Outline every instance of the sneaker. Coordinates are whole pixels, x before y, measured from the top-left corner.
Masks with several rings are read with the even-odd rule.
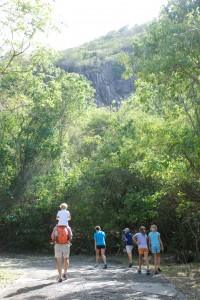
[[[140,274],[141,274],[141,270],[136,271]]]
[[[147,270],[147,273],[145,274],[150,275],[150,270]]]
[[[163,272],[162,271],[159,267],[158,270],[159,272]]]
[[[62,278],[59,278],[58,281],[60,284],[62,282]]]
[[[159,275],[158,271],[155,271],[156,276],[158,273]]]
[[[130,263],[128,267],[132,267],[133,265],[133,263]]]
[[[98,269],[98,265],[96,263],[95,268],[96,269]]]
[[[104,268],[102,269],[107,269],[107,264],[104,264]]]
[[[63,274],[63,278],[66,279],[67,279],[67,274]]]

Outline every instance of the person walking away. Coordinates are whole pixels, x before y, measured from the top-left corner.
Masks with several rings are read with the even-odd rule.
[[[105,253],[106,247],[105,239],[106,237],[105,233],[102,231],[101,230],[100,226],[96,226],[95,228],[94,239],[96,255],[96,261],[95,268],[98,268],[99,260],[99,256],[101,252],[102,259],[104,263],[104,269],[107,269],[107,265]]]
[[[129,263],[129,267],[132,267],[133,265],[133,257],[132,253],[133,249],[133,239],[132,241],[133,234],[130,233],[130,229],[128,228],[126,228],[123,230],[124,234],[122,236],[123,240],[124,239],[126,243],[126,249],[128,257]]]
[[[68,226],[68,221],[71,220],[71,215],[69,211],[67,210],[68,206],[66,203],[62,203],[60,206],[61,210],[59,211],[58,212],[56,218],[57,221],[58,219],[58,226]]]
[[[147,242],[148,238],[146,234],[146,228],[143,226],[142,225],[139,229],[139,233],[137,233],[134,235],[133,236],[133,242],[138,246],[139,258],[139,264],[138,273],[141,273],[142,259],[142,255],[144,255],[145,260],[147,268],[146,274],[149,275],[150,275],[149,265],[148,252],[149,252]]]
[[[159,274],[157,273],[161,272],[160,265],[160,251],[163,251],[164,249],[162,241],[160,237],[160,233],[157,231],[157,227],[156,225],[152,225],[150,229],[152,231],[148,234],[149,242],[149,248],[151,252],[153,255],[154,259],[154,263],[155,269],[154,268],[155,274]]]
[[[50,244],[55,245],[56,239],[58,239],[58,233],[59,231],[58,224],[54,227],[53,231],[54,235],[51,235],[51,240]],[[66,227],[68,231],[68,243],[71,247],[72,246],[71,242],[72,238],[72,231],[70,226],[66,226]],[[61,227],[63,227],[62,225]]]
[[[72,233],[70,227],[62,226],[55,226],[52,232],[51,237],[52,240],[55,241],[55,245],[54,247],[55,253],[55,257],[57,260],[58,280],[58,282],[62,282],[62,257],[64,257],[64,271],[63,278],[66,279],[67,279],[67,274],[69,263],[70,248],[69,239],[70,237],[72,240]]]

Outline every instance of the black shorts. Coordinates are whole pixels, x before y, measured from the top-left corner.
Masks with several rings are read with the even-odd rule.
[[[107,247],[104,245],[97,245],[96,248],[100,250],[101,249],[105,249]]]

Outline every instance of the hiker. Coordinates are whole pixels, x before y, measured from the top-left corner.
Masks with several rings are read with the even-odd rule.
[[[58,223],[54,228],[53,230],[54,234],[55,235],[51,236],[51,240],[50,244],[55,245],[56,238],[58,237]],[[72,238],[72,231],[70,226],[66,226],[66,227],[68,231],[68,242],[69,246],[72,246],[71,242]]]
[[[70,247],[69,240],[70,239],[72,239],[72,235],[71,228],[66,226],[57,226],[59,225],[55,226],[51,235],[51,239],[55,242],[54,250],[55,248],[55,257],[57,260],[58,280],[58,282],[62,282],[63,281],[62,276],[62,255],[64,258],[64,271],[63,278],[66,279],[67,279],[67,272],[69,264]]]
[[[68,221],[71,220],[71,215],[69,211],[67,210],[68,206],[66,203],[62,203],[60,206],[61,210],[59,211],[58,212],[56,218],[57,221],[58,219],[58,226],[68,226]]]
[[[101,253],[102,259],[104,263],[104,269],[107,269],[106,257],[105,255],[106,245],[105,240],[106,236],[104,232],[102,231],[101,230],[100,226],[96,226],[95,229],[96,233],[95,231],[94,235],[95,249],[96,253],[96,261],[95,268],[98,269],[99,257],[101,251]]]
[[[67,211],[68,205],[66,203],[62,203],[60,206],[61,210],[57,212],[56,220],[58,220],[58,222],[56,226],[66,226],[68,229],[70,233],[71,231],[71,229],[68,224],[68,221],[71,220],[71,215],[69,211]],[[52,240],[51,240],[50,244],[55,244],[55,239],[54,239]],[[69,236],[69,240],[68,244],[71,246],[72,244],[70,242],[71,238]]]
[[[138,247],[139,256],[138,261],[139,259],[139,264],[138,273],[141,273],[142,257],[143,254],[144,256],[147,268],[146,274],[149,275],[150,275],[149,265],[148,252],[149,252],[147,242],[148,238],[146,234],[146,228],[143,226],[142,225],[139,229],[139,233],[137,233],[134,235],[133,236],[133,241]]]
[[[132,267],[133,265],[133,261],[132,261],[133,259],[132,254],[133,246],[133,242],[132,237],[134,236],[130,233],[130,229],[128,228],[126,228],[123,230],[124,234],[123,233],[122,237],[125,241],[126,245],[126,249],[128,257],[129,263],[129,267]]]
[[[164,249],[163,244],[160,237],[160,233],[157,231],[157,227],[156,225],[152,225],[150,229],[152,231],[148,234],[149,240],[149,248],[152,254],[153,254],[154,260],[155,270],[154,268],[155,274],[158,274],[160,271],[161,273],[160,264],[160,251],[163,251]]]

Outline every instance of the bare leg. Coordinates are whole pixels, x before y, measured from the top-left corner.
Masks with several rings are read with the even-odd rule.
[[[157,271],[158,267],[157,253],[154,253],[153,256],[154,256],[154,260],[155,272]]]
[[[132,262],[132,253],[128,253],[128,257],[130,265]]]
[[[96,249],[96,262],[97,266],[99,262],[99,258],[100,250],[99,249]]]
[[[105,265],[106,263],[106,258],[105,253],[105,249],[101,249],[101,253],[102,259],[104,263]]]
[[[144,252],[144,257],[146,262],[147,270],[149,270],[149,265],[148,252]]]
[[[68,268],[69,264],[69,258],[67,257],[68,258],[64,258],[64,273],[66,276]]]
[[[160,253],[157,253],[157,266],[160,270]]]
[[[138,262],[139,266],[139,270],[141,270],[142,262],[142,254],[139,253]]]
[[[59,279],[62,278],[62,257],[58,257],[57,260],[57,268],[59,276]]]

